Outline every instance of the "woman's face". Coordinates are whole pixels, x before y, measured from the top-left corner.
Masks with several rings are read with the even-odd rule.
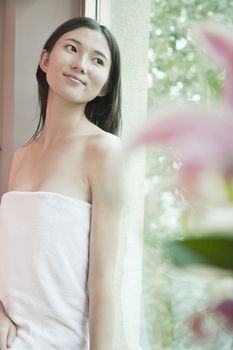
[[[108,80],[111,64],[111,54],[106,39],[102,33],[85,27],[82,27],[66,33],[60,37],[49,54],[44,50],[41,55],[40,66],[42,70],[46,73],[47,81],[51,91],[69,102],[86,104],[97,96],[102,96],[107,93],[106,84]]]

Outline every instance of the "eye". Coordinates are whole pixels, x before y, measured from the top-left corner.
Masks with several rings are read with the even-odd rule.
[[[75,46],[71,44],[69,44],[64,47],[69,48],[70,48],[69,51],[76,52],[77,52],[77,50]]]
[[[104,65],[104,61],[102,59],[98,58],[94,58],[93,60],[98,64],[100,65]]]

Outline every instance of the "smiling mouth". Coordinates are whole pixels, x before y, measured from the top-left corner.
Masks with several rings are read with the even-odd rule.
[[[80,84],[86,85],[86,83],[81,79],[77,76],[76,75],[68,74],[64,74],[66,73],[62,74],[70,80],[75,82],[79,84],[82,83]]]

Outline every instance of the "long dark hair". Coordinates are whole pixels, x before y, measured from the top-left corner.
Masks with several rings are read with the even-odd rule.
[[[81,27],[86,27],[100,32],[105,36],[111,53],[111,67],[108,80],[108,93],[104,96],[100,97],[98,96],[93,100],[88,102],[85,108],[85,114],[88,119],[105,131],[109,132],[116,135],[120,135],[122,126],[121,111],[121,83],[120,60],[120,54],[118,45],[114,37],[108,29],[91,18],[85,17],[74,17],[63,23],[50,35],[43,48],[49,53],[51,52],[58,39],[65,33]],[[45,123],[49,86],[47,82],[46,75],[38,65],[36,74],[38,85],[38,96],[40,111],[40,117],[36,131],[28,142],[33,141],[43,129]]]

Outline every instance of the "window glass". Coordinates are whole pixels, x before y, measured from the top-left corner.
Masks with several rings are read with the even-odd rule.
[[[179,169],[180,164],[161,149],[147,147],[146,163],[145,209],[144,222],[143,301],[145,319],[142,349],[156,349],[160,350],[181,349],[223,349],[228,350],[233,349],[232,336],[216,331],[215,338],[204,344],[197,344],[188,333],[186,320],[194,312],[204,307],[211,296],[211,292],[217,293],[218,288],[216,282],[197,275],[189,276],[182,271],[171,270],[163,259],[161,247],[164,241],[170,237],[182,236],[181,214],[188,204],[180,190],[161,187],[164,176]],[[220,86],[224,73],[206,56],[202,53],[200,47],[191,39],[190,30],[193,23],[206,19],[212,19],[222,23],[232,25],[233,21],[233,1],[227,0],[201,0],[151,0],[150,34],[150,46],[148,54],[149,65],[148,80],[148,109],[162,105],[165,99],[180,101],[189,101],[193,103],[210,102],[217,99],[220,94]]]

